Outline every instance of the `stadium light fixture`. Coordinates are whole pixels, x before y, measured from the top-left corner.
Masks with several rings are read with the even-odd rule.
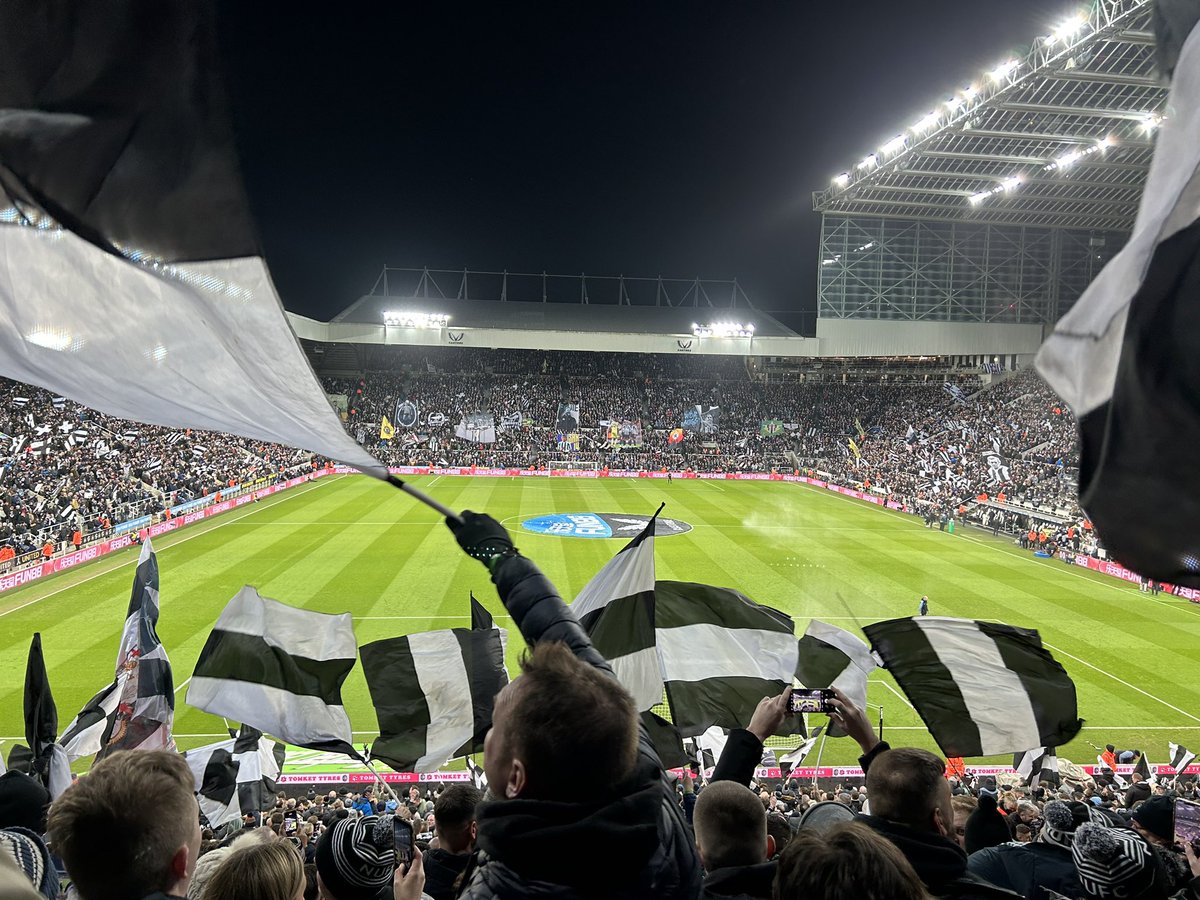
[[[906,143],[906,136],[902,134],[894,137],[882,146],[880,152],[885,156],[889,156],[904,150]]]
[[[857,164],[857,168],[862,169],[868,169],[874,167],[878,162],[878,157],[874,154],[870,154]]]
[[[401,311],[383,311],[384,326],[424,329],[432,329],[445,328],[451,317],[444,314],[418,313],[413,313]]]
[[[1061,42],[1066,43],[1086,26],[1087,22],[1086,18],[1081,14],[1076,14],[1063,21],[1060,25],[1055,28],[1048,39],[1050,43]]]
[[[969,101],[977,95],[979,89],[973,84],[964,87],[961,93],[964,100]]]
[[[722,322],[707,324],[693,324],[692,333],[698,337],[713,337],[726,338],[730,337],[753,338],[755,328],[754,323]]]
[[[843,172],[833,178],[833,183],[839,187],[845,187],[851,179],[849,172]]]
[[[946,110],[953,113],[964,101],[964,99],[957,96],[950,96],[944,103]]]
[[[1163,117],[1157,114],[1148,114],[1140,121],[1140,127],[1143,132],[1148,135],[1153,133],[1162,123]]]
[[[1014,71],[1019,67],[1020,63],[1017,59],[1010,59],[998,66],[989,73],[989,77],[996,82],[1001,82]]]
[[[936,111],[931,111],[919,120],[911,129],[914,133],[919,134],[927,131],[935,127],[938,123],[940,117]]]

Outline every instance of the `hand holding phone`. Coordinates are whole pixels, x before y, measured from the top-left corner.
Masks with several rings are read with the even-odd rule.
[[[413,859],[414,835],[411,823],[395,815],[393,822],[395,865],[406,872]]]
[[[829,702],[834,696],[833,689],[792,689],[789,704],[789,712],[794,714],[807,713],[828,713],[833,709]]]
[[[1200,849],[1200,803],[1177,798],[1174,804],[1174,843],[1182,849],[1186,849],[1189,845],[1195,849]]]

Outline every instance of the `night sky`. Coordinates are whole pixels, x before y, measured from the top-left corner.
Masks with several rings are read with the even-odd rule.
[[[813,310],[819,217],[811,211],[811,193],[932,108],[934,102],[991,68],[1078,8],[1062,0],[1014,0],[988,4],[946,0],[903,3],[736,2],[510,4],[335,4],[307,18],[272,4],[231,4],[237,27],[224,29],[245,172],[270,264],[287,308],[325,319],[370,289],[383,265],[737,279],[762,310]]]

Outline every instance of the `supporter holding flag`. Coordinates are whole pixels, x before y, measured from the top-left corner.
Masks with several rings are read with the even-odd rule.
[[[484,753],[490,792],[499,799],[477,808],[476,866],[467,872],[459,895],[472,899],[529,896],[534,892],[604,896],[654,896],[667,900],[694,898],[699,890],[699,869],[691,835],[671,786],[639,721],[634,703],[545,576],[515,548],[507,531],[491,517],[468,511],[447,522],[463,550],[488,568],[505,606],[530,648],[522,660],[522,673],[498,694]],[[579,759],[596,762],[587,778],[576,775]]]

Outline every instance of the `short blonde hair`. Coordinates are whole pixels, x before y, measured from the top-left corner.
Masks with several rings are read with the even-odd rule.
[[[200,900],[292,900],[303,891],[305,883],[303,864],[298,852],[289,841],[274,840],[263,843],[253,843],[234,848],[211,877],[200,896]]]

